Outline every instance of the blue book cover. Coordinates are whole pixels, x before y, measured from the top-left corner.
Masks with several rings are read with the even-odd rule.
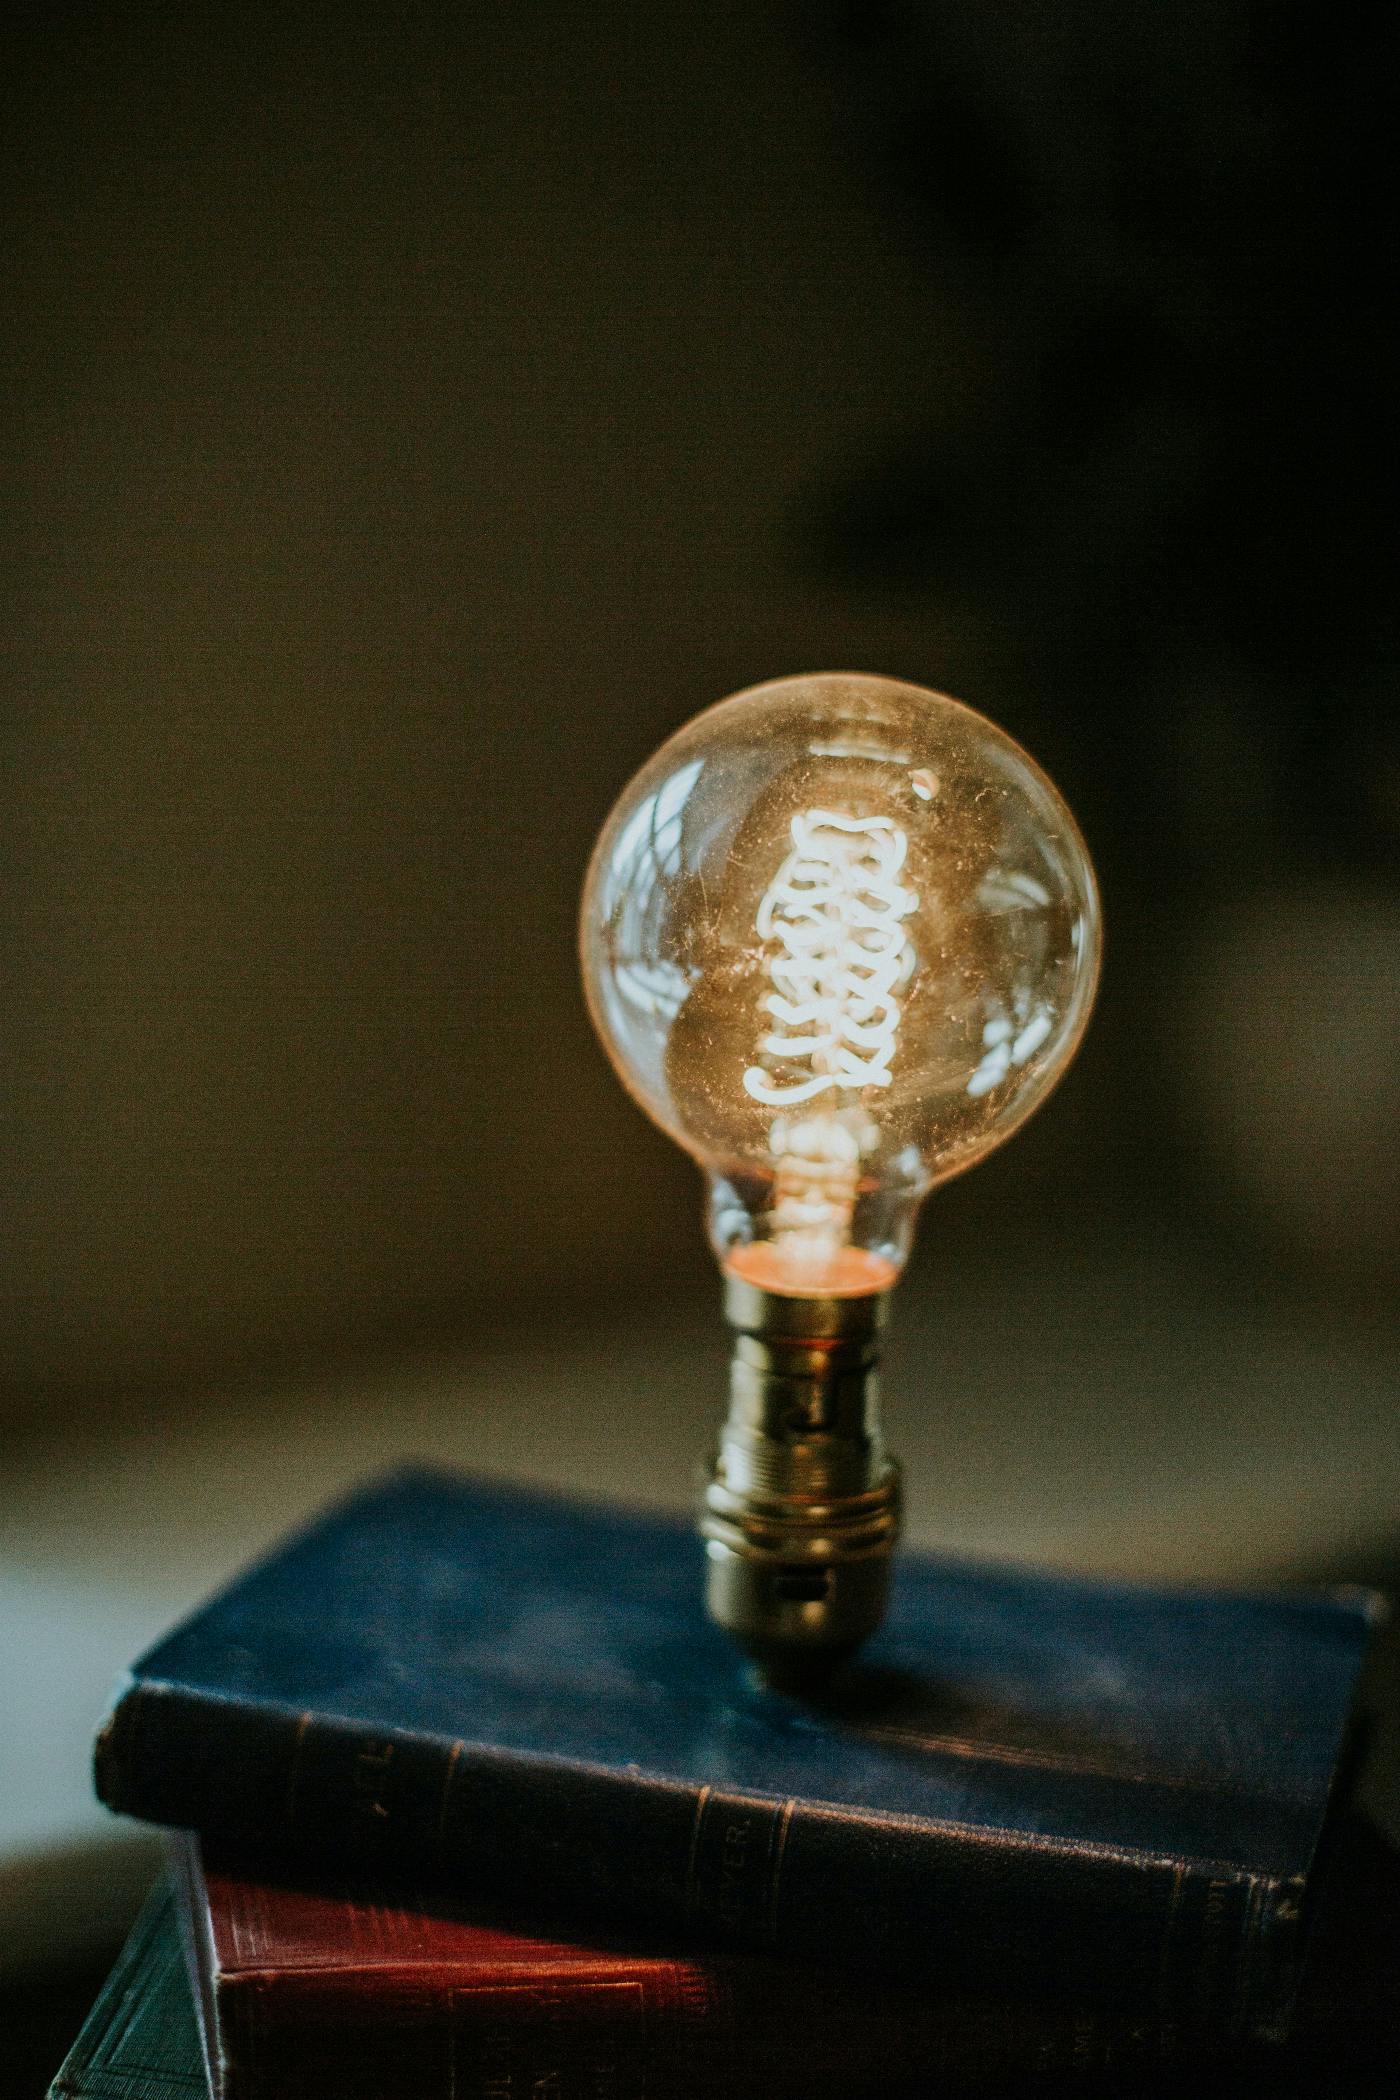
[[[150,1896],[110,1976],[49,2089],[49,2100],[209,2100],[201,2043],[169,1886],[163,1878]]]
[[[97,1790],[109,1806],[266,1855],[432,1880],[552,1919],[644,1921],[661,1932],[1008,1993],[1076,1991],[1191,2033],[1278,2039],[1287,2028],[1306,1933],[1306,1893],[1377,1600],[1363,1593],[1254,1595],[1159,1590],[910,1553],[901,1560],[887,1624],[858,1661],[817,1700],[765,1689],[701,1610],[701,1548],[686,1521],[415,1469],[370,1485],[257,1565],[147,1653],[120,1686],[97,1746]]]

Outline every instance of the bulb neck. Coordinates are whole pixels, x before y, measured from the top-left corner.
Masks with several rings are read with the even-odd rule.
[[[880,1622],[884,1612],[900,1508],[898,1467],[886,1454],[879,1420],[877,1359],[889,1299],[886,1291],[855,1297],[798,1297],[773,1292],[732,1273],[725,1280],[725,1313],[734,1335],[728,1412],[704,1499],[700,1528],[708,1546],[707,1607],[774,1683],[798,1686],[822,1676],[852,1653]]]

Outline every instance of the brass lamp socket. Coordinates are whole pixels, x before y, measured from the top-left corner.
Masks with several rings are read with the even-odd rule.
[[[877,1364],[888,1293],[851,1297],[795,1297],[770,1292],[739,1277],[727,1276],[725,1314],[735,1334],[728,1413],[704,1498],[700,1529],[707,1546],[707,1609],[776,1684],[797,1686],[819,1679],[852,1653],[883,1619],[900,1513],[899,1470],[885,1451],[879,1420]]]

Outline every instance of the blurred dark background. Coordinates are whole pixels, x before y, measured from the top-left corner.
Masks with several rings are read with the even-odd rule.
[[[865,668],[952,690],[1022,737],[1076,807],[1104,880],[1109,952],[1099,1017],[1065,1087],[1017,1141],[930,1205],[896,1344],[915,1533],[1075,1561],[1207,1577],[1385,1572],[1400,1474],[1391,1304],[1400,1261],[1400,727],[1390,693],[1396,605],[1394,345],[1382,320],[1396,27],[1391,10],[1219,0],[684,4],[315,6],[20,9],[0,55],[3,420],[0,898],[6,1086],[0,1133],[0,1436],[12,1521],[1,1603],[35,1672],[4,1706],[27,1753],[84,1670],[97,1688],[137,1641],[340,1473],[413,1444],[542,1474],[678,1496],[719,1399],[721,1350],[694,1172],[629,1106],[590,1037],[575,979],[573,912],[588,846],[628,774],[685,716],[743,684],[800,669]],[[85,1791],[86,1704],[63,1721],[68,1792],[14,1839],[29,1865],[0,1888],[0,1927],[35,1916],[33,1865]],[[683,1389],[649,1472],[636,1411]],[[111,1922],[69,1849],[66,1912]],[[922,1381],[940,1397],[920,1456]]]
[[[798,668],[867,667],[954,690],[1022,736],[1066,789],[1101,863],[1111,947],[1102,1012],[1080,1070],[1043,1124],[939,1206],[970,1223],[1033,1198],[1145,1202],[1314,1288],[1371,1295],[1396,1273],[1400,732],[1387,687],[1396,623],[1392,345],[1380,319],[1394,22],[1386,10],[1211,4],[614,6],[308,7],[40,9],[11,28],[3,77],[6,429],[3,891],[6,1027],[4,1391],[12,1418],[331,1352],[439,1340],[584,1288],[708,1287],[688,1170],[636,1120],[591,1045],[576,989],[571,920],[587,845],[624,777],[681,718],[738,685]]]

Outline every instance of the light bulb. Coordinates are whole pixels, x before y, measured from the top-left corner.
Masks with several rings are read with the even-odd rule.
[[[1008,735],[947,696],[883,677],[825,673],[770,682],[720,702],[681,728],[629,783],[601,831],[586,881],[580,931],[585,985],[594,1024],[632,1095],[705,1171],[710,1227],[738,1340],[732,1409],[707,1501],[711,1609],[766,1661],[846,1652],[879,1617],[897,1515],[897,1475],[882,1450],[874,1404],[873,1358],[884,1298],[907,1258],[918,1208],[931,1188],[975,1163],[1026,1119],[1064,1069],[1085,1027],[1099,970],[1099,916],[1093,870],[1073,817],[1047,777]]]

